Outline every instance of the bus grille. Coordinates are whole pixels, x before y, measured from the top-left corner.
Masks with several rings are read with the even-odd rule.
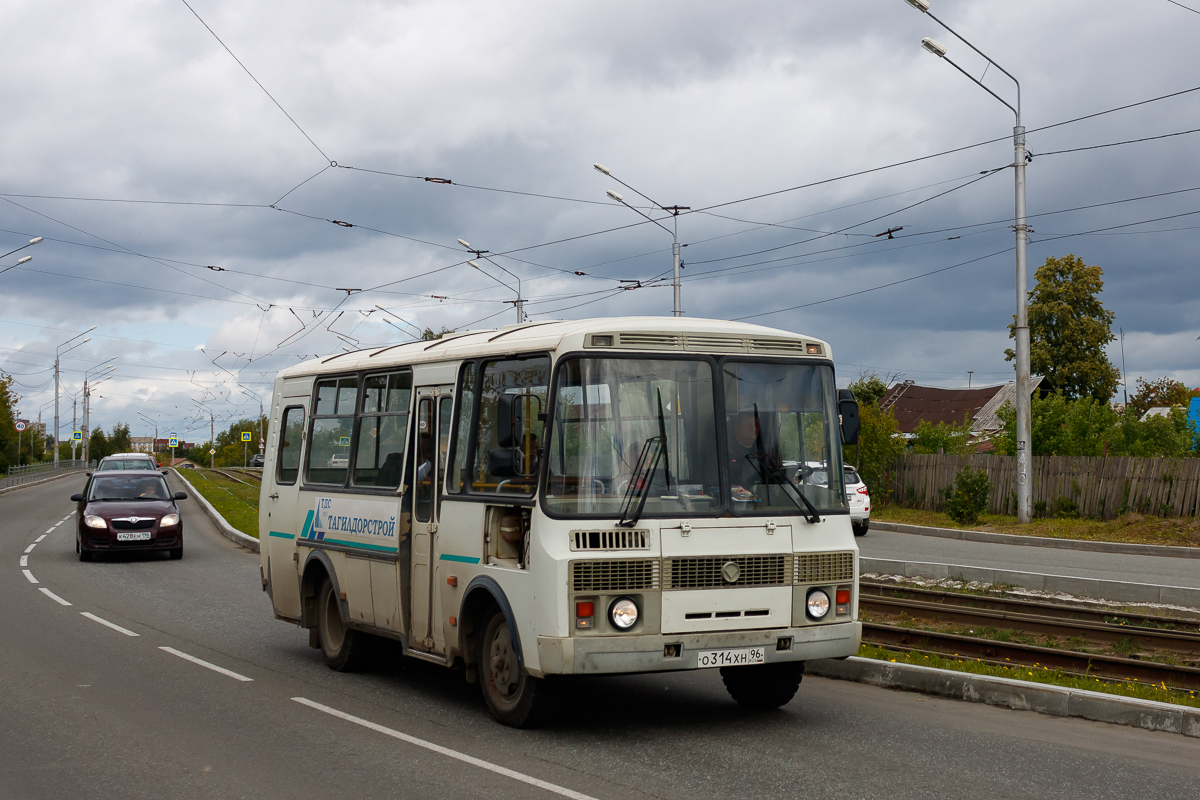
[[[842,582],[854,580],[854,552],[838,552],[836,553],[808,553],[795,555],[795,584]]]
[[[743,556],[720,556],[665,559],[666,589],[728,588],[754,586],[778,586],[789,585],[791,576],[790,555],[747,555]],[[725,565],[731,562],[737,566],[737,571],[727,571],[736,574],[736,580],[727,581]]]
[[[572,592],[618,592],[659,589],[659,561],[655,559],[622,559],[620,560],[592,560],[571,562],[572,580]]]
[[[645,529],[618,529],[616,530],[577,530],[571,532],[571,550],[576,551],[601,550],[649,550],[650,531]]]

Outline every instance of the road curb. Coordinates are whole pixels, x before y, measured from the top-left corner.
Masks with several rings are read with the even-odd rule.
[[[949,564],[860,557],[860,574],[869,573],[935,579],[954,579],[991,584],[1008,584],[1050,593],[1060,593],[1089,598],[1120,602],[1162,604],[1195,609],[1200,607],[1200,588],[1184,587],[1137,583]]]
[[[200,492],[195,489],[189,481],[181,475],[179,469],[171,469],[183,484],[190,490],[190,496],[196,499],[221,534],[237,544],[256,553],[260,552],[260,541],[246,534],[230,525],[225,519]]]
[[[83,469],[79,469],[64,472],[44,478],[10,487],[0,488],[0,495],[35,486],[66,477],[80,474],[87,471]]]
[[[1039,683],[855,657],[842,660],[817,660],[806,662],[805,673],[811,675],[927,694],[1019,710],[1029,710],[1055,716],[1078,718],[1200,738],[1200,709]]]
[[[1127,543],[1100,542],[1083,540],[1025,536],[972,530],[950,529],[874,520],[870,521],[872,529],[893,532],[978,542],[1020,545],[1024,546],[1133,555],[1147,555],[1161,557],[1200,558],[1200,547],[1189,547]]]

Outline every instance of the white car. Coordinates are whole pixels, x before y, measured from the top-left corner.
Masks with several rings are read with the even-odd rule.
[[[870,514],[870,498],[868,488],[854,468],[850,466],[844,466],[846,495],[850,513],[853,531],[855,536],[862,536],[866,534],[869,528]]]

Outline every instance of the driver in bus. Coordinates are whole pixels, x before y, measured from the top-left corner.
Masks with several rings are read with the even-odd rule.
[[[752,493],[752,487],[766,482],[763,473],[770,468],[779,466],[778,457],[764,451],[759,424],[752,411],[742,411],[732,418],[730,473],[731,489],[736,499],[750,499],[738,495]]]

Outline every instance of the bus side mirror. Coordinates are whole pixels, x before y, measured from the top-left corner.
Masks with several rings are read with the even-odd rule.
[[[858,441],[860,425],[858,404],[851,391],[847,389],[839,389],[838,394],[838,408],[840,419],[842,441],[844,445],[855,445]]]
[[[503,447],[489,451],[489,465],[488,470],[491,475],[501,478],[510,478],[518,476],[520,457],[520,451],[511,447]]]
[[[502,394],[497,401],[497,421],[498,427],[497,436],[499,448],[516,448],[521,439],[523,431],[523,414],[520,402],[522,396],[507,394]],[[492,471],[494,475],[499,473]]]

